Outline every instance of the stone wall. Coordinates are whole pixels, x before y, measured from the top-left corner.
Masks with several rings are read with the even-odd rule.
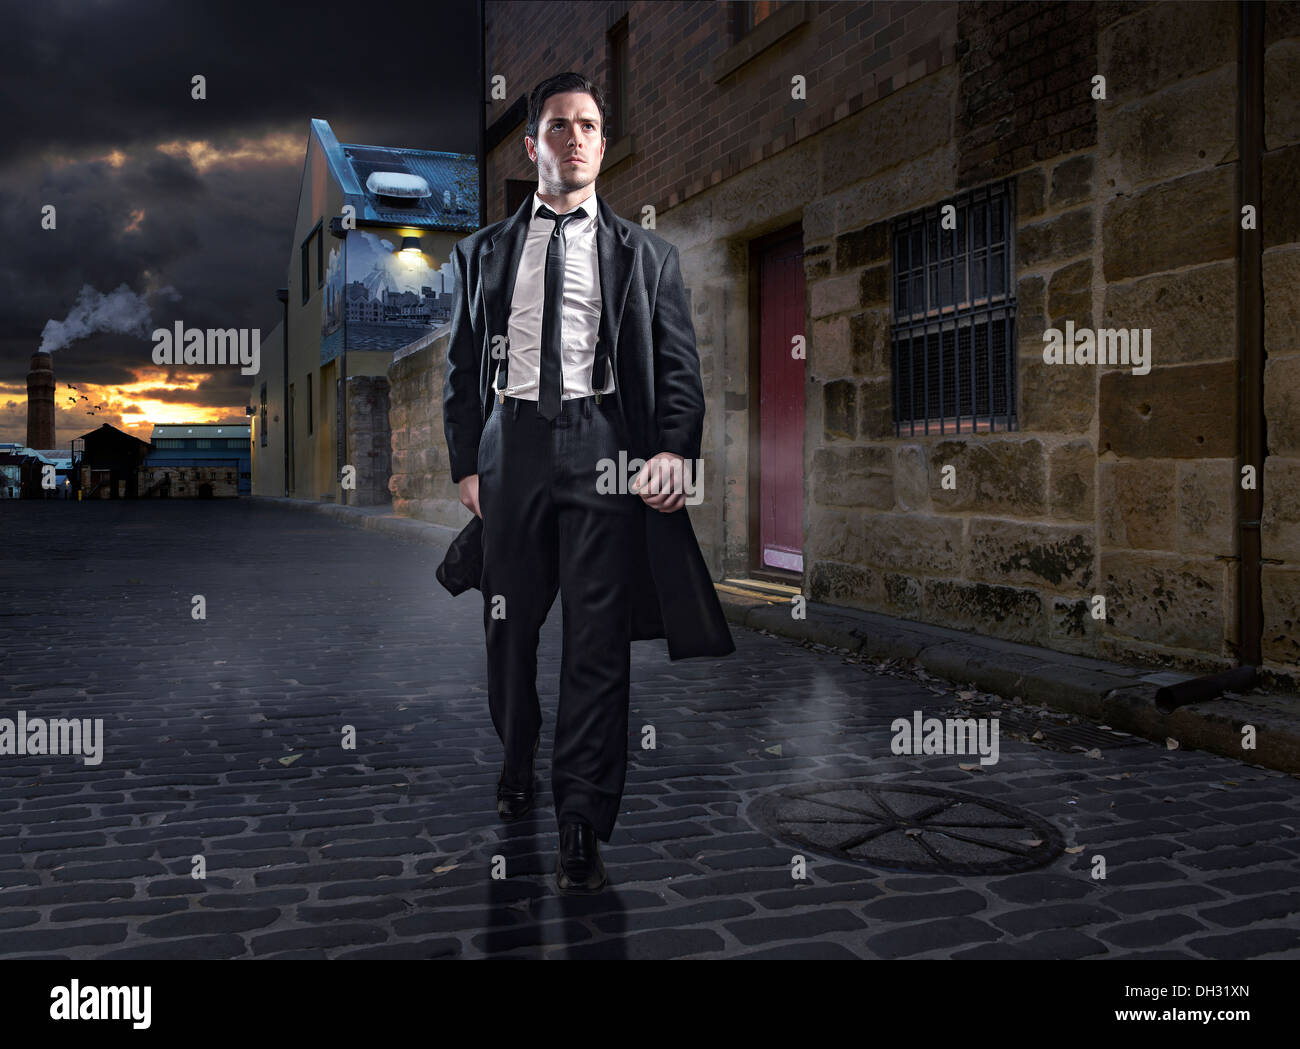
[[[1262,526],[1264,632],[1263,649],[1266,664],[1300,668],[1300,2],[1265,4],[1265,147],[1261,217],[1265,311],[1265,405],[1268,455],[1263,468],[1264,508]]]
[[[390,481],[392,457],[392,443],[389,419],[389,381],[382,376],[358,375],[347,378],[346,407],[348,412],[347,445],[344,463],[356,468],[356,489],[346,494],[348,505],[367,506],[384,504],[390,501]]]
[[[389,422],[391,434],[392,462],[389,486],[395,513],[458,528],[469,520],[471,512],[460,504],[456,485],[452,482],[443,429],[442,403],[448,331],[428,345],[396,358],[389,369]]]
[[[162,498],[161,489],[165,474],[170,477],[168,498],[196,499],[201,497],[201,488],[210,487],[213,498],[238,498],[238,467],[225,465],[180,467],[160,464],[151,466],[141,466],[138,471],[137,489],[139,497]],[[96,493],[96,497],[109,497],[109,486],[105,485]],[[90,471],[83,470],[83,477]]]
[[[1107,658],[1207,672],[1236,664],[1237,491],[1236,117],[1238,27],[1235,3],[962,6],[956,85],[946,69],[876,105],[861,128],[848,121],[824,135],[823,171],[832,170],[837,155],[864,159],[861,181],[828,187],[835,222],[823,228],[824,198],[804,212],[810,337],[808,388],[806,590],[812,598]],[[1019,430],[1007,433],[893,437],[890,344],[890,218],[1009,173],[1015,176]],[[1265,468],[1265,665],[1283,677],[1300,672],[1300,396],[1299,281],[1300,118],[1296,112],[1300,43],[1295,4],[1269,12],[1265,175],[1268,459]],[[1078,327],[1151,328],[1153,368],[1141,376],[1126,365],[1048,365],[1043,362],[1043,332],[1071,321]],[[1107,99],[1082,105],[1094,70],[1107,76]],[[925,140],[925,128],[954,128],[954,140]],[[957,490],[940,487],[940,469],[956,466]],[[880,124],[909,130],[883,143],[873,132]],[[1093,618],[1095,595],[1106,598],[1105,619]]]
[[[1150,327],[1154,365],[1149,375],[1136,377],[1126,367],[1101,368],[1098,395],[1098,519],[1100,591],[1108,595],[1108,621],[1085,624],[1101,655],[1154,663],[1161,654],[1192,668],[1208,670],[1235,665],[1237,556],[1235,459],[1238,453],[1236,221],[1236,124],[1239,30],[1235,3],[1146,5],[1099,31],[1099,64],[1108,74],[1108,104],[1100,107],[1097,193],[1100,279],[1092,304],[1101,326]]]

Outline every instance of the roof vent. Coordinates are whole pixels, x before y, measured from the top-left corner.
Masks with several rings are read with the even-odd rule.
[[[420,199],[431,196],[431,191],[425,179],[414,174],[385,171],[374,171],[367,177],[366,188],[371,194],[410,199]]]

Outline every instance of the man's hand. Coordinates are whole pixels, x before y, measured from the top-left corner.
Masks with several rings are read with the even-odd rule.
[[[647,505],[663,513],[675,512],[685,504],[686,495],[684,489],[684,461],[681,456],[671,452],[660,452],[650,459],[643,467],[633,484],[633,491],[639,494]]]
[[[468,508],[478,517],[482,518],[479,505],[479,477],[477,473],[463,478],[458,482],[459,496],[461,503]]]

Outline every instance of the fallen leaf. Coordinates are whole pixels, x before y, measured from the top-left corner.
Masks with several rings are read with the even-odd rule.
[[[1084,755],[1085,757],[1093,759],[1101,759],[1102,755],[1099,748],[1094,748],[1087,751]]]
[[[301,754],[296,754],[285,757],[278,758],[280,764],[287,766],[292,764],[302,756]]]
[[[779,744],[771,747],[765,748],[765,752],[778,756],[782,756],[782,746]]]
[[[1042,730],[1037,730],[1031,738],[1035,740],[1040,740],[1045,738]]]
[[[982,766],[977,763],[972,764],[963,763],[959,764],[959,768],[964,771],[976,771],[980,770]]]
[[[1075,846],[1073,847],[1068,847],[1064,849],[1065,852],[1071,854],[1076,854],[1080,853],[1084,850],[1084,846]]]
[[[456,869],[460,864],[449,864],[451,865],[440,866],[434,869],[434,873],[441,874]]]
[[[1235,787],[1239,786],[1239,782],[1228,780],[1224,780],[1223,783],[1229,786]]]
[[[1166,740],[1167,749],[1171,751],[1178,749],[1180,745],[1178,741],[1169,736]]]
[[[957,693],[957,694],[960,699],[966,700],[970,699],[976,695],[975,691],[964,690]]]
[[[905,830],[905,836],[914,837],[921,835],[923,833],[923,829],[919,828],[913,828]]]
[[[1016,843],[1031,847],[1036,847],[1042,845],[1043,841],[1040,839],[1030,839],[1026,840],[1021,840]]]

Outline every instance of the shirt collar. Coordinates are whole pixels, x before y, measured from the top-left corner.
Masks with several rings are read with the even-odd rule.
[[[574,220],[568,224],[567,229],[572,229],[574,225],[582,226],[595,219],[596,203],[596,195],[594,188],[583,201],[576,205],[573,211],[581,210],[585,213],[585,217]],[[530,215],[531,221],[537,221],[537,213],[539,208],[545,204],[535,190]],[[545,220],[549,225],[553,220],[547,219]]]

